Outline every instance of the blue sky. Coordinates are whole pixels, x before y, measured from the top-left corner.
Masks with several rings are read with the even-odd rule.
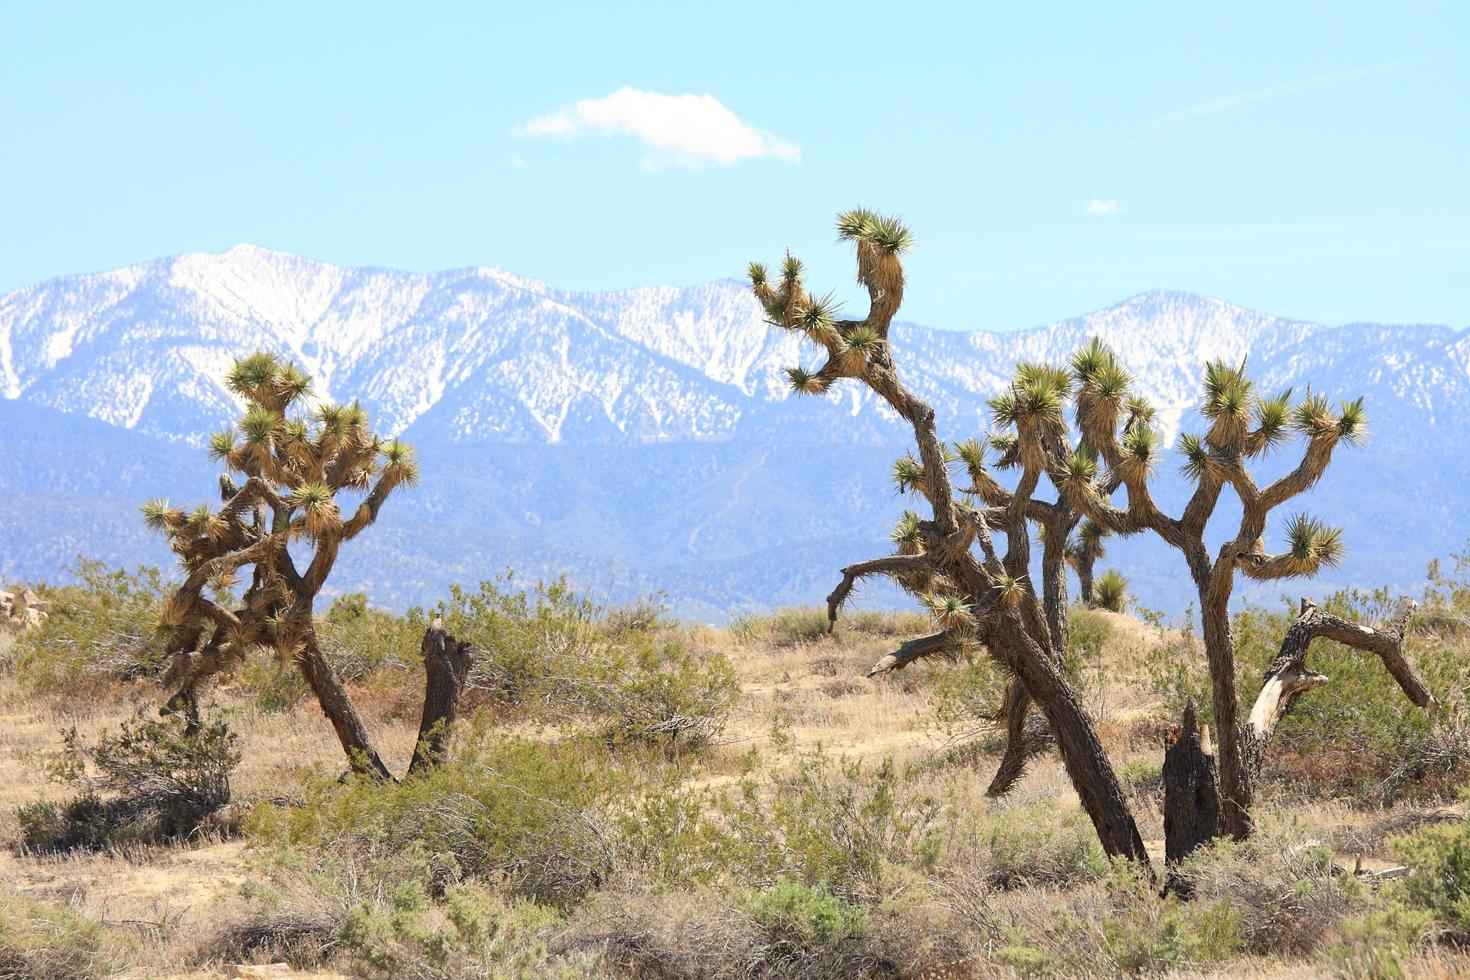
[[[0,20],[0,291],[55,276],[247,241],[339,262],[425,270],[489,263],[577,290],[698,282],[740,274],[749,258],[774,259],[789,244],[825,282],[851,294],[851,260],[833,240],[832,214],[855,204],[903,213],[918,235],[904,317],[944,328],[1013,329],[1078,314],[1152,287],[1200,291],[1272,313],[1323,321],[1470,322],[1470,3],[1150,4],[447,4],[5,4]]]

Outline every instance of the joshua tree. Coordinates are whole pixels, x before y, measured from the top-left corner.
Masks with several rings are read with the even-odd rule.
[[[321,405],[309,416],[293,411],[310,391],[310,378],[269,354],[259,353],[237,361],[227,376],[228,388],[246,402],[246,411],[234,428],[211,437],[210,455],[244,480],[241,484],[228,474],[220,476],[221,506],[213,511],[207,504],[188,512],[156,500],[143,507],[148,525],[166,534],[188,577],[166,600],[160,617],[172,662],[164,682],[176,688],[162,712],[197,711],[196,693],[203,682],[239,661],[251,646],[270,647],[296,664],[334,729],[355,770],[389,776],[351,702],[318,646],[312,608],[335,564],[341,546],[371,526],[393,491],[418,479],[411,448],[397,440],[385,441],[374,434],[360,405]],[[444,658],[452,667],[468,654],[460,645],[426,636],[424,648],[432,680]],[[430,719],[426,710],[423,749],[431,755],[442,749],[443,712]],[[246,577],[249,581],[238,608],[230,609],[214,600]]]
[[[902,383],[891,356],[888,331],[903,298],[904,278],[900,256],[911,244],[910,232],[896,219],[859,209],[838,216],[838,235],[855,245],[858,282],[866,288],[871,305],[863,320],[838,320],[832,298],[812,296],[802,282],[802,264],[788,254],[774,282],[759,263],[748,269],[753,289],[774,326],[806,336],[824,351],[827,361],[817,370],[789,369],[790,384],[800,394],[823,394],[838,380],[852,379],[867,386],[912,427],[918,456],[899,463],[898,478],[926,501],[930,517],[907,513],[893,533],[898,553],[847,566],[827,605],[832,622],[859,579],[888,575],[933,610],[938,630],[907,642],[873,666],[872,674],[900,668],[921,657],[982,646],[1017,677],[1017,688],[1036,700],[1055,734],[1067,771],[1106,851],[1147,865],[1147,856],[1119,784],[1088,717],[1063,672],[1048,613],[1030,585],[1028,521],[1035,518],[1031,492],[1053,455],[1051,441],[1056,433],[1052,409],[1018,399],[1009,416],[1016,429],[1014,460],[1021,472],[1018,490],[1006,494],[983,469],[983,448],[976,442],[959,448],[978,485],[992,492],[985,510],[958,499],[948,468],[951,458],[937,436],[934,412]],[[1004,525],[1008,549],[1002,558],[992,540],[992,524]],[[1059,570],[1067,532],[1052,537]]]
[[[1271,397],[1259,397],[1244,368],[1216,361],[1205,368],[1202,413],[1209,429],[1202,435],[1184,434],[1178,439],[1184,471],[1196,487],[1179,517],[1167,516],[1154,502],[1148,484],[1160,456],[1160,435],[1150,426],[1139,426],[1119,440],[1106,425],[1097,428],[1093,440],[1102,460],[1127,493],[1127,507],[1115,507],[1099,489],[1099,481],[1090,464],[1072,466],[1071,494],[1092,520],[1118,535],[1150,530],[1183,554],[1199,595],[1204,642],[1212,681],[1212,706],[1219,739],[1219,788],[1222,826],[1238,839],[1251,833],[1252,778],[1246,761],[1235,674],[1235,654],[1229,619],[1229,604],[1237,571],[1251,579],[1268,580],[1308,576],[1341,560],[1341,532],[1303,514],[1292,518],[1286,525],[1287,548],[1279,554],[1267,554],[1263,537],[1269,515],[1318,482],[1339,444],[1359,442],[1366,424],[1361,398],[1331,410],[1325,397],[1311,393],[1293,406],[1290,391]],[[1260,488],[1245,466],[1294,436],[1307,443],[1299,461],[1287,474]],[[1235,530],[1212,557],[1206,542],[1208,524],[1226,487],[1238,496],[1243,511]],[[1074,365],[1085,383],[1116,366],[1112,354],[1100,345],[1080,354]]]
[[[1079,527],[1074,540],[1070,541],[1066,550],[1067,561],[1077,573],[1079,585],[1079,598],[1086,608],[1093,608],[1095,604],[1094,589],[1094,570],[1096,562],[1106,554],[1104,540],[1108,535],[1108,530],[1092,520],[1084,520]]]
[[[1007,533],[1006,570],[1016,580],[1030,583],[1029,522],[1035,524],[1042,546],[1042,606],[1054,654],[1061,659],[1069,647],[1066,565],[1077,564],[1090,590],[1092,563],[1101,552],[1102,529],[1083,519],[1083,507],[1066,489],[1078,467],[1096,472],[1099,451],[1094,443],[1105,427],[1108,439],[1124,435],[1151,422],[1153,410],[1141,400],[1128,397],[1128,377],[1095,339],[1078,355],[1071,371],[1034,363],[1020,365],[1007,390],[989,402],[998,432],[987,440],[970,439],[955,446],[956,457],[964,462],[972,483],[966,491],[991,508],[986,519]],[[999,716],[1007,725],[1007,749],[986,793],[1004,796],[1024,772],[1030,758],[1049,744],[1045,732],[1032,731],[1026,723],[1031,696],[1018,678],[1010,684]],[[987,452],[994,449],[998,469],[1018,471],[1014,490],[1005,489],[986,469]],[[1079,428],[1075,443],[1065,424],[1064,409],[1068,399],[1074,399]],[[906,459],[896,464],[900,487],[917,472],[914,460]],[[1107,498],[1121,483],[1115,476],[1096,482],[1095,493]],[[1036,495],[1043,475],[1056,491],[1055,500],[1045,502]],[[1078,545],[1067,544],[1081,521]],[[1095,367],[1091,379],[1084,378],[1082,369]]]

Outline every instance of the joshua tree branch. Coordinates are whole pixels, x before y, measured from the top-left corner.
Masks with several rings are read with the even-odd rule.
[[[841,569],[843,579],[827,598],[829,624],[828,633],[832,632],[836,622],[838,613],[860,579],[876,575],[887,575],[896,577],[914,574],[932,573],[934,569],[931,561],[926,555],[892,555],[857,563]]]
[[[918,659],[935,654],[952,653],[956,651],[960,641],[949,631],[942,630],[938,632],[906,641],[896,650],[880,658],[866,674],[870,678],[893,671],[902,669]]]
[[[1307,657],[1312,642],[1319,636],[1377,655],[1412,703],[1430,712],[1437,710],[1438,703],[1403,654],[1402,648],[1408,621],[1417,605],[1412,598],[1400,598],[1389,624],[1382,628],[1364,626],[1325,613],[1308,598],[1302,598],[1299,615],[1285,635],[1278,656],[1267,669],[1262,685],[1246,724],[1251,746],[1249,758],[1253,770],[1259,769],[1265,750],[1274,731],[1297,697],[1328,682],[1328,678],[1307,669]]]

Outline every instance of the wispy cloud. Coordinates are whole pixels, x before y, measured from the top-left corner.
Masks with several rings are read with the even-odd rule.
[[[1086,205],[1085,209],[1088,214],[1103,216],[1114,214],[1118,209],[1118,202],[1114,201],[1097,199],[1093,199]]]
[[[1155,127],[1164,127],[1197,118],[1305,92],[1327,88],[1374,74],[1403,64],[1402,60],[1393,60],[1363,67],[1297,79],[1274,85],[1227,95],[1162,114],[1154,120]]]
[[[672,165],[694,169],[710,163],[727,166],[749,159],[770,158],[800,163],[800,147],[744,122],[711,94],[666,95],[625,86],[608,96],[583,100],[533,119],[513,131],[520,138],[573,138],[588,134],[633,136],[648,149],[642,164],[651,169]]]

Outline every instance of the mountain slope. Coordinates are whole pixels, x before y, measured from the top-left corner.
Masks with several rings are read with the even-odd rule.
[[[428,274],[340,267],[250,245],[216,255],[183,255],[108,273],[56,279],[0,297],[0,424],[10,434],[0,485],[13,505],[0,519],[0,573],[50,577],[77,550],[115,561],[163,555],[130,524],[136,502],[156,493],[186,501],[207,496],[213,471],[194,447],[236,412],[220,380],[232,357],[263,347],[303,364],[323,399],[360,398],[384,430],[416,442],[424,459],[425,486],[385,511],[381,526],[348,556],[337,582],[400,603],[433,599],[450,580],[473,581],[511,565],[532,578],[564,571],[615,599],[663,588],[686,614],[721,618],[735,609],[820,599],[837,564],[884,550],[883,532],[903,507],[886,485],[887,462],[907,447],[903,426],[868,393],[848,385],[818,400],[790,398],[781,371],[814,356],[791,336],[772,330],[739,282],[580,295],[487,267]],[[1331,470],[1312,505],[1345,526],[1354,556],[1337,580],[1417,582],[1425,562],[1470,537],[1459,465],[1470,429],[1470,337],[1445,327],[1356,324],[1338,328],[1262,315],[1215,299],[1157,291],[1066,322],[1014,333],[942,332],[902,323],[894,331],[895,355],[911,384],[937,408],[945,433],[959,439],[985,430],[985,405],[1019,360],[1062,361],[1091,335],[1109,342],[1158,406],[1168,435],[1198,423],[1191,413],[1204,360],[1246,358],[1261,387],[1367,397],[1374,441]],[[1178,561],[1137,540],[1115,544],[1116,558],[1150,605],[1183,608]],[[1177,477],[1164,472],[1158,494],[1166,502],[1184,493]]]

